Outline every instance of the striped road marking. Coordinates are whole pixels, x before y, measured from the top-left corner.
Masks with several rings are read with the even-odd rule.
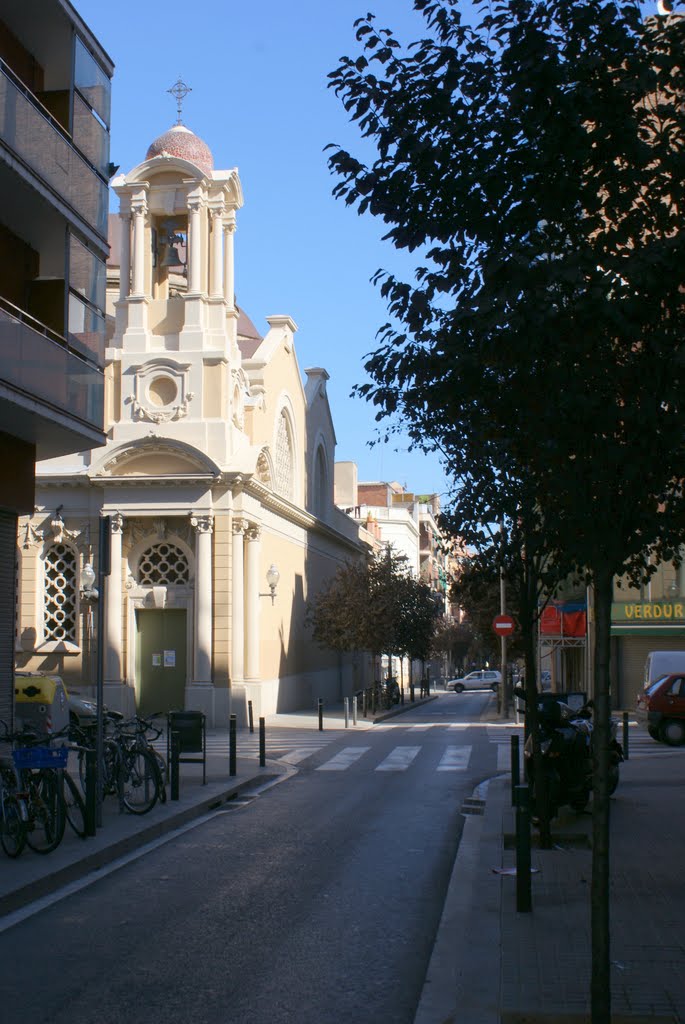
[[[347,747],[342,749],[339,753],[316,769],[318,771],[343,771],[345,770],[371,748],[367,746],[361,747]]]
[[[437,768],[437,772],[458,771],[465,771],[469,762],[472,750],[471,746],[447,746],[444,754]]]
[[[398,746],[377,766],[376,771],[381,771],[394,772],[405,771],[418,754],[421,748],[418,746]]]

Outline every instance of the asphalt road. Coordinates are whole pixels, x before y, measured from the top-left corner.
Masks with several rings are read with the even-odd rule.
[[[0,936],[0,960],[3,976],[2,1019],[5,1024],[108,1024],[153,1020],[174,1024],[413,1024],[464,820],[460,808],[477,784],[497,771],[497,748],[478,719],[491,694],[448,695],[364,732],[350,730],[300,764],[296,775],[251,801],[220,812],[183,835],[21,923]]]

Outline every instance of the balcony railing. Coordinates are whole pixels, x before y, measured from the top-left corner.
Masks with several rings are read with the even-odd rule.
[[[67,341],[4,300],[0,298],[0,381],[19,393],[46,405],[46,416],[54,409],[87,427],[89,431],[103,429],[104,411],[104,376],[102,368],[81,358],[68,347]]]
[[[105,239],[107,234],[108,187],[91,166],[78,152],[58,124],[31,93],[22,86],[5,63],[0,60],[0,139],[88,224]]]

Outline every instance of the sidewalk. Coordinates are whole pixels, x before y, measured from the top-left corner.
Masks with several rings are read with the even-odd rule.
[[[291,776],[296,770],[286,762],[269,756],[270,741],[276,728],[282,737],[284,730],[311,730],[320,736],[322,744],[330,742],[345,731],[345,715],[343,703],[323,708],[323,731],[319,733],[318,709],[269,716],[266,720],[266,764],[262,769],[259,765],[257,725],[253,735],[246,728],[238,731],[236,776],[229,775],[228,729],[207,730],[206,786],[202,784],[202,765],[184,763],[180,765],[179,800],[156,804],[148,814],[139,816],[120,812],[115,797],[106,798],[102,806],[102,827],[98,828],[96,836],[83,839],[76,836],[67,823],[63,840],[56,850],[46,855],[37,854],[28,848],[15,860],[9,859],[0,851],[0,927],[3,918],[37,899],[49,896],[62,886],[82,880],[86,876],[208,813],[230,800],[255,794]],[[363,730],[372,727],[375,722],[393,716],[434,698],[428,697],[365,720],[358,712],[357,725],[353,726],[351,700],[348,715],[349,729]],[[241,756],[241,747],[255,747],[249,757]]]
[[[514,830],[509,773],[486,782],[474,792],[474,801],[485,801],[484,814],[468,814],[441,924],[415,1024],[585,1024],[589,1021],[591,957],[590,899],[592,814],[561,813],[553,824],[554,850],[532,850],[532,913],[516,912],[516,878],[495,871],[515,867]],[[678,750],[654,743],[654,751],[623,763],[619,787],[611,803],[611,890],[610,897],[612,1024],[651,1024],[685,1022],[685,886],[682,867],[685,848],[685,747]]]

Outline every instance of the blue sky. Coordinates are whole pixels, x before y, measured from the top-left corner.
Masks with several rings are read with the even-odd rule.
[[[361,217],[331,196],[335,181],[328,170],[323,149],[330,142],[356,147],[359,135],[325,80],[343,54],[357,53],[353,24],[371,5],[379,20],[408,41],[421,36],[423,23],[407,0],[291,0],[241,0],[205,0],[200,4],[168,0],[161,6],[124,0],[112,5],[98,0],[71,0],[115,63],[111,134],[111,160],[125,172],[143,160],[149,143],[176,121],[176,101],[167,91],[180,75],[192,89],[183,104],[183,121],[211,147],[216,168],[239,167],[245,199],[236,234],[236,291],[239,302],[262,332],[266,332],[265,316],[286,312],[297,322],[296,348],[301,368],[324,365],[331,377],[328,387],[338,443],[336,459],[356,461],[360,480],[396,480],[418,493],[446,490],[439,459],[408,451],[401,439],[371,449],[367,444],[375,432],[374,411],[368,403],[349,397],[354,384],[364,382],[363,357],[375,347],[375,333],[386,320],[385,304],[369,280],[377,268],[401,267],[400,258],[382,238],[383,224],[370,217]]]
[[[408,260],[382,241],[383,223],[368,216],[361,217],[330,194],[335,183],[327,168],[324,147],[331,141],[360,152],[359,135],[325,80],[342,55],[358,54],[352,23],[370,9],[405,42],[421,37],[424,23],[409,0],[210,0],[196,4],[175,0],[153,5],[136,0],[71,0],[116,64],[113,90],[111,160],[125,172],[143,160],[149,143],[176,121],[176,101],[167,91],[180,75],[192,89],[183,105],[183,122],[210,146],[217,168],[239,167],[245,198],[236,233],[236,291],[239,303],[264,333],[267,315],[289,313],[299,326],[296,347],[301,368],[324,365],[331,377],[328,387],[338,442],[336,458],[358,463],[360,480],[396,480],[418,493],[447,490],[438,458],[409,452],[401,440],[369,448],[376,429],[372,406],[349,395],[354,384],[364,382],[363,357],[375,348],[375,333],[387,318],[385,304],[369,279],[379,267],[410,273]]]

